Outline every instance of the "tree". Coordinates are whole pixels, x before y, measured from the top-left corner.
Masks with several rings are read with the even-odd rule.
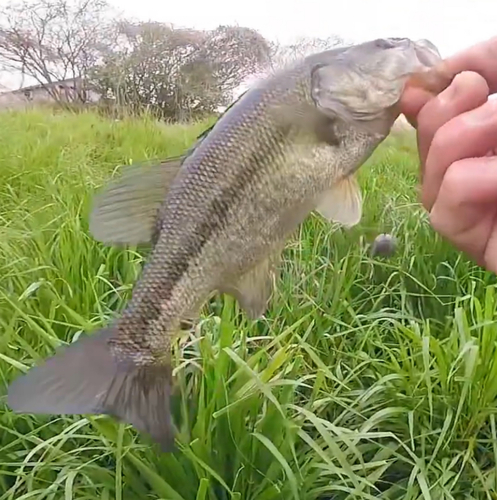
[[[99,64],[104,56],[111,52],[115,35],[114,23],[110,15],[111,9],[105,0],[77,0],[73,2],[66,0],[37,0],[33,1],[22,0],[11,3],[0,11],[0,63],[4,69],[17,71],[32,78],[45,87],[54,99],[58,100],[59,96],[56,90],[46,84],[71,78],[80,78],[86,76],[89,70]],[[84,101],[85,91],[83,78],[82,84],[75,88],[76,98]]]
[[[176,28],[171,25],[162,23],[136,23],[124,22],[119,25],[120,41],[119,48],[105,60],[104,64],[93,73],[93,80],[102,93],[115,99],[122,104],[142,108],[146,107],[159,116],[173,120],[181,120],[213,113],[220,107],[229,104],[233,97],[233,91],[249,75],[270,63],[270,45],[257,31],[248,28],[233,26],[222,26],[210,31]]]
[[[284,44],[272,43],[271,48],[271,67],[274,69],[290,64],[296,60],[307,56],[313,53],[326,50],[345,45],[345,41],[341,38],[337,36],[331,36],[326,38],[312,37],[298,37],[292,44]]]

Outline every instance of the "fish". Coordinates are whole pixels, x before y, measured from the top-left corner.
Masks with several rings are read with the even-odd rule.
[[[287,240],[313,211],[328,220],[349,228],[361,221],[363,200],[355,173],[387,136],[400,111],[399,100],[408,82],[440,92],[451,83],[438,69],[441,57],[433,43],[402,38],[383,38],[315,53],[275,71],[253,84],[196,142],[187,153],[152,166],[131,168],[95,197],[89,230],[95,239],[107,245],[136,245],[147,242],[153,246],[129,301],[120,316],[96,332],[84,335],[13,381],[8,388],[7,403],[17,413],[74,415],[105,414],[149,436],[165,453],[174,451],[176,437],[170,402],[173,387],[172,344],[184,319],[199,316],[202,305],[215,293],[231,294],[251,321],[262,317],[275,290],[280,260]]]

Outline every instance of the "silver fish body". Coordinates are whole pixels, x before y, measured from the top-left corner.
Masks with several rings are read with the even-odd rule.
[[[90,226],[93,236],[108,244],[154,243],[152,253],[134,290],[132,299],[120,317],[107,328],[77,342],[17,380],[10,387],[8,403],[16,411],[27,413],[109,414],[152,436],[166,450],[171,450],[174,440],[169,405],[171,382],[170,344],[183,319],[196,315],[204,302],[215,290],[234,295],[251,319],[263,315],[273,290],[277,265],[286,240],[314,209],[327,218],[351,227],[361,219],[362,200],[354,173],[385,137],[399,114],[397,105],[408,77],[431,72],[440,58],[429,42],[417,44],[407,39],[380,39],[362,44],[318,53],[272,75],[245,93],[192,148],[185,157],[147,169],[134,168],[97,199]]]

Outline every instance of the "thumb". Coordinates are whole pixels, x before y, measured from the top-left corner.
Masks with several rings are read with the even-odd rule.
[[[400,109],[410,124],[416,128],[417,124],[417,116],[427,102],[434,97],[431,93],[426,90],[419,87],[407,86],[400,100]]]

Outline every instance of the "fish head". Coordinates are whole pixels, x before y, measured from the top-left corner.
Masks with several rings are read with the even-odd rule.
[[[399,102],[406,85],[410,84],[423,87],[436,94],[440,92],[449,85],[451,79],[444,74],[442,68],[442,59],[439,52],[433,43],[425,39],[414,41],[408,38],[381,38],[351,46],[316,64],[311,71],[311,97],[318,109],[327,115],[340,118],[359,128],[366,128],[371,132],[383,132],[389,130],[400,113]]]
[[[351,46],[337,55],[337,58],[354,69],[359,69],[362,76],[377,79],[383,78],[389,80],[401,78],[415,71],[436,66],[442,59],[437,47],[427,39],[414,41],[408,38],[379,38],[374,40]]]

